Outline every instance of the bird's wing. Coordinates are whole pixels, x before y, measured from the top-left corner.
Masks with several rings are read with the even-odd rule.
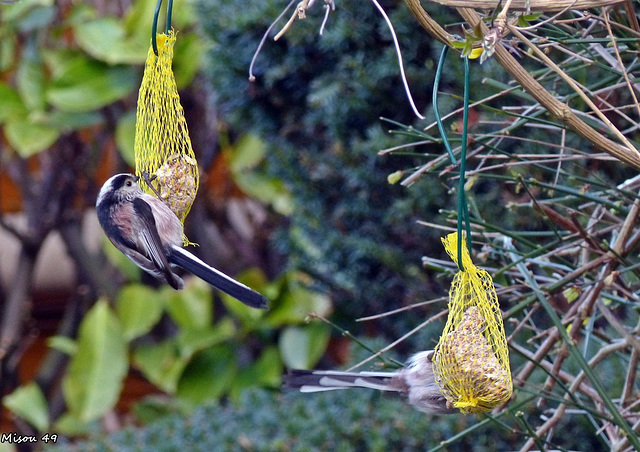
[[[159,235],[151,206],[147,202],[140,198],[135,198],[133,202],[134,211],[141,220],[137,225],[138,227],[137,233],[139,250],[149,258],[159,273],[165,276],[168,283],[175,289],[181,289],[180,278],[171,271],[170,264],[165,253],[165,248]]]

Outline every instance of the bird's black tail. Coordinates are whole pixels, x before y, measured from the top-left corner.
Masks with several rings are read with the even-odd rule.
[[[181,267],[202,279],[218,289],[235,298],[250,307],[264,309],[268,309],[268,299],[262,295],[207,264],[189,252],[179,247],[172,247],[169,258],[170,262]]]
[[[397,374],[386,372],[348,372],[315,370],[317,371],[299,370],[293,369],[283,376],[283,389],[296,389],[303,393],[316,392],[351,388],[356,387],[374,389],[384,391],[393,391],[400,392],[404,389],[397,385]]]

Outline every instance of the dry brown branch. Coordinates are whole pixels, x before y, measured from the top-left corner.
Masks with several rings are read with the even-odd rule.
[[[508,10],[515,11],[535,11],[554,12],[569,8],[582,9],[587,9],[618,4],[625,0],[551,0],[512,0]],[[495,9],[498,2],[494,0],[429,0],[435,3],[454,8],[468,8],[484,10],[491,10]]]
[[[554,117],[576,133],[594,144],[596,148],[601,149],[620,160],[640,170],[640,156],[635,150],[620,144],[604,136],[577,117],[575,113],[566,105],[545,89],[515,58],[501,43],[496,43],[494,58],[506,71]],[[422,7],[419,0],[404,0],[421,26],[435,38],[447,45],[453,41],[453,37],[442,28]],[[482,22],[482,18],[475,10],[468,8],[458,8],[458,11],[470,28],[481,27],[482,33],[486,35],[489,31],[488,27]]]

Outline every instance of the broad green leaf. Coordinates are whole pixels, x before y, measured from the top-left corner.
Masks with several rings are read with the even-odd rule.
[[[55,110],[47,113],[42,113],[42,122],[62,132],[70,132],[94,126],[103,122],[104,118],[99,112],[85,112],[81,113],[67,112]],[[37,117],[41,115],[32,115]]]
[[[123,25],[121,21],[113,17],[105,17],[103,18],[75,25],[75,37],[78,45],[90,55],[99,60],[112,64],[139,64],[144,63],[147,55],[149,45],[148,40],[137,39],[136,36],[127,36]]]
[[[111,66],[82,57],[78,57],[66,62],[65,68],[50,86],[46,92],[47,99],[51,104],[64,111],[79,112],[89,111],[103,107],[132,93],[140,80],[138,72],[134,67],[122,66]]]
[[[133,361],[137,367],[149,381],[164,391],[170,394],[174,394],[176,390],[178,381],[189,361],[191,357],[180,356],[178,348],[173,340],[168,340],[159,344],[149,345],[145,344],[136,348],[133,355]]]
[[[257,136],[253,134],[246,134],[234,145],[233,149],[228,152],[231,170],[236,183],[242,190],[253,198],[270,205],[279,213],[286,216],[293,213],[293,201],[282,180],[264,175],[253,170],[265,159],[266,147],[263,141]]]
[[[135,167],[135,162],[134,144],[135,138],[136,110],[132,110],[119,117],[116,128],[116,141],[120,155],[130,167]]]
[[[202,329],[211,325],[213,317],[212,295],[211,294],[210,286],[203,281],[197,278],[189,278],[185,283],[185,288],[180,291],[176,291],[167,289],[167,311],[178,326],[185,329]]]
[[[203,329],[181,329],[176,338],[176,344],[178,348],[180,356],[189,357],[193,356],[196,352],[228,340],[232,338],[236,333],[236,329],[233,321],[229,318],[224,318],[213,327],[207,327]]]
[[[0,72],[4,72],[10,68],[14,62],[16,54],[17,42],[16,35],[12,33],[4,33],[0,39]]]
[[[37,31],[44,28],[52,22],[55,17],[56,11],[53,0],[22,0],[22,1],[9,5],[4,6],[2,11],[3,15],[2,20],[7,23],[11,23],[15,27],[24,33]]]
[[[77,341],[78,349],[69,366],[68,372],[63,381],[62,385],[65,400],[70,412],[82,422],[89,422],[99,418],[114,406],[118,399],[128,368],[127,348],[119,321],[105,300],[99,300],[86,315],[81,324]]]
[[[303,322],[311,312],[316,313],[322,316],[326,316],[331,312],[332,306],[329,297],[319,292],[315,292],[305,288],[298,279],[304,276],[301,274],[297,273],[292,275],[286,275],[286,283],[278,302],[270,312],[264,322],[271,327],[275,328],[283,325]]]
[[[116,312],[121,323],[124,337],[128,342],[149,332],[159,320],[164,310],[164,297],[161,291],[157,291],[143,285],[137,284],[132,284],[126,286],[119,292],[116,305]]]
[[[281,180],[263,175],[253,171],[264,159],[266,151],[266,147],[263,141],[257,135],[247,134],[240,139],[228,153],[232,172],[234,180],[243,191],[252,197],[266,204],[270,204],[277,212],[283,215],[291,215],[293,211],[293,202],[290,194]]]
[[[46,430],[49,425],[49,416],[47,402],[40,388],[34,381],[19,387],[14,391],[3,398],[3,405],[15,414],[22,418],[35,427],[37,431],[42,432]]]
[[[192,81],[202,64],[203,56],[205,51],[205,47],[202,38],[196,34],[184,34],[178,36],[175,47],[173,63],[173,69],[177,87],[179,89],[187,87]]]
[[[308,369],[315,365],[325,352],[329,340],[330,332],[329,326],[323,323],[312,323],[304,326],[294,326],[286,327],[282,332],[279,339],[279,347],[283,362],[288,368]]]
[[[75,355],[77,351],[78,346],[76,341],[68,337],[64,336],[53,336],[47,339],[47,345],[51,348],[71,356]]]
[[[48,148],[56,141],[60,134],[60,131],[50,125],[35,123],[25,117],[20,118],[13,118],[6,121],[4,129],[6,138],[11,146],[21,157],[26,158],[36,154]]]
[[[41,7],[53,6],[55,0],[25,0],[11,4],[3,6],[2,13],[2,19],[7,22],[12,21],[19,21],[31,11],[36,8]]]
[[[146,39],[147,46],[150,46],[152,24],[154,12],[157,2],[157,0],[138,0],[133,2],[123,22],[125,32],[129,35],[136,35],[139,37]],[[162,21],[160,20],[158,24],[158,30],[164,30]],[[174,2],[174,10],[178,3]]]
[[[218,399],[228,391],[237,375],[238,371],[237,357],[236,359],[233,347],[221,345],[222,346],[213,347],[198,353],[185,369],[179,382],[176,395],[181,399],[194,404],[199,404],[205,401]]]
[[[83,422],[74,413],[66,412],[55,421],[52,431],[55,431],[56,433],[71,436],[75,436],[89,433],[91,431],[96,431],[98,426],[96,426],[97,421],[89,422]]]
[[[275,211],[284,216],[289,216],[293,214],[294,210],[294,204],[291,195],[284,184],[281,179],[266,176],[257,172],[242,171],[234,175],[234,180],[244,193],[257,200],[265,204],[272,206]]]
[[[42,53],[42,57],[47,71],[52,79],[57,79],[67,70],[68,66],[80,58],[83,58],[83,55],[79,50],[63,49],[48,50]]]
[[[255,134],[247,134],[243,136],[236,142],[230,155],[230,167],[233,172],[237,173],[248,169],[252,169],[259,165],[264,159],[266,152],[266,147],[264,141]]]
[[[210,327],[200,330],[183,330],[174,338],[155,345],[142,345],[135,350],[133,360],[136,365],[149,381],[168,393],[174,394],[185,369],[190,363],[194,355],[232,337],[235,333],[235,327],[230,319],[219,322],[214,328]]]
[[[258,360],[247,367],[242,369],[239,374],[234,380],[230,393],[231,397],[237,400],[244,389],[257,386],[276,387],[280,386],[283,372],[283,364],[277,347],[273,346],[265,349],[262,353]]]
[[[27,110],[17,92],[11,87],[4,82],[0,82],[0,124],[11,118],[24,118],[27,114]]]
[[[35,39],[30,39],[24,47],[18,65],[16,77],[16,85],[26,107],[30,110],[43,111],[45,107],[44,89],[45,81],[44,70]]]

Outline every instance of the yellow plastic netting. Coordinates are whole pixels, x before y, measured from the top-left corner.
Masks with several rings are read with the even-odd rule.
[[[507,401],[511,396],[513,391],[506,338],[501,314],[492,278],[486,271],[475,267],[471,259],[464,238],[462,244],[462,262],[464,271],[459,271],[455,276],[449,292],[449,315],[442,335],[436,347],[433,361],[437,384],[448,402],[464,413],[489,411]],[[442,239],[445,249],[454,262],[458,263],[457,233],[453,233]]]
[[[136,175],[140,176],[140,187],[146,192],[157,196],[169,206],[183,223],[196,196],[199,182],[198,167],[192,147],[172,68],[173,48],[176,40],[175,31],[171,30],[166,34],[157,34],[158,57],[150,47],[138,98],[134,149],[135,153]]]

